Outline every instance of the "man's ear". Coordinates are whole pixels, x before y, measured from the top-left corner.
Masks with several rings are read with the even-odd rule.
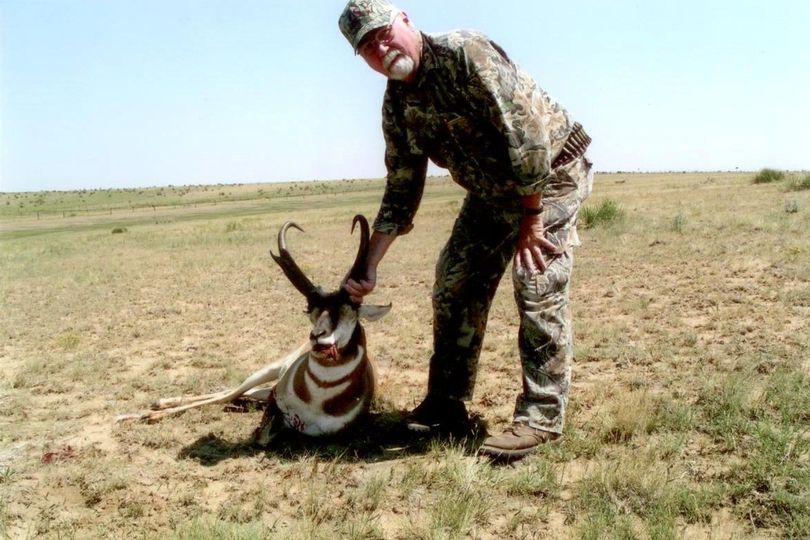
[[[360,318],[370,321],[375,321],[381,318],[391,310],[393,304],[383,305],[368,305],[364,304],[359,307],[358,312]]]

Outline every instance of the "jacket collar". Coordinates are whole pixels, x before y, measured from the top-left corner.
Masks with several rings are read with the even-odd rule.
[[[431,39],[424,32],[420,32],[422,39],[422,49],[420,58],[420,62],[416,76],[414,81],[408,82],[388,80],[388,88],[415,89],[419,89],[429,78],[427,74],[438,67],[438,63]]]

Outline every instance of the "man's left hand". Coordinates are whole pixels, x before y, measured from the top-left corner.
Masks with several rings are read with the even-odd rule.
[[[559,254],[559,248],[546,238],[542,215],[527,215],[522,218],[517,248],[514,258],[514,265],[518,268],[533,273],[537,271],[544,272],[548,265],[548,258]]]

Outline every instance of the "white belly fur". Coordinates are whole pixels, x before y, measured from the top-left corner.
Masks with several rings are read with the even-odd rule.
[[[323,410],[324,403],[343,392],[350,385],[349,381],[330,388],[321,388],[313,381],[309,375],[305,374],[305,382],[311,398],[308,403],[301,400],[295,393],[293,383],[296,372],[301,369],[306,370],[307,354],[297,359],[285,372],[279,381],[275,389],[276,402],[284,417],[284,422],[287,427],[311,436],[325,435],[334,433],[344,428],[369,407],[368,399],[361,400],[347,412],[339,417],[326,414]],[[323,376],[324,380],[336,380],[345,376],[352,371],[345,366],[336,367],[338,376],[328,373],[330,369],[317,365],[317,370],[313,369],[317,376]],[[350,363],[354,367],[363,358],[362,350],[360,356]],[[367,369],[372,369],[369,363]]]

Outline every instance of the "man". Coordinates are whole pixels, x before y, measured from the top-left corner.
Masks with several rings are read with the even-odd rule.
[[[344,287],[358,303],[376,284],[377,266],[397,236],[409,232],[423,192],[428,160],[448,169],[454,180],[468,191],[452,233],[438,260],[433,295],[434,319],[434,351],[430,363],[427,398],[408,416],[408,428],[421,431],[454,432],[468,424],[465,402],[472,398],[476,368],[491,302],[507,265],[512,259],[514,292],[520,316],[519,349],[523,372],[523,392],[517,399],[513,426],[501,435],[486,438],[480,451],[496,459],[516,459],[561,436],[571,375],[572,343],[568,293],[574,246],[578,244],[575,225],[579,206],[591,190],[591,164],[583,155],[590,140],[579,125],[494,43],[479,33],[463,31],[440,34],[420,34],[405,14],[385,0],[350,0],[338,21],[340,29],[355,50],[372,69],[389,78],[383,104],[383,128],[386,144],[387,184],[371,240],[365,280],[348,280]]]

